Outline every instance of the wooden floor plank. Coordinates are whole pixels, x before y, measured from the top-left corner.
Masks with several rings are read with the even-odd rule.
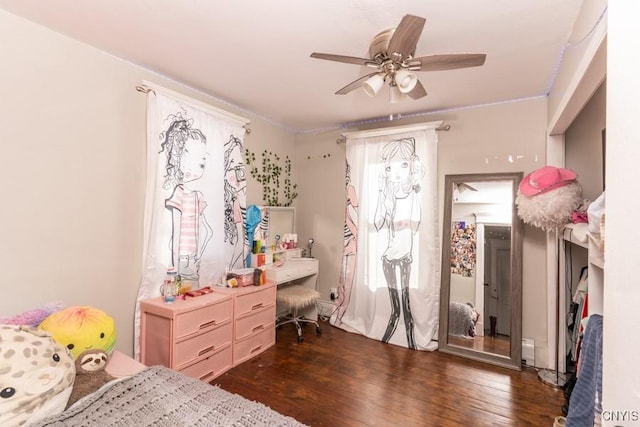
[[[526,426],[541,427],[552,426],[554,417],[560,415],[564,399],[562,391],[539,382],[535,369],[527,368],[520,372],[437,352],[415,351],[349,333],[322,322],[322,335],[316,336],[311,326],[305,327],[304,342],[298,344],[294,327],[289,324],[277,331],[277,344],[260,355],[220,376],[212,382],[227,390],[260,402],[311,427],[332,426],[437,426],[441,427],[466,426]]]

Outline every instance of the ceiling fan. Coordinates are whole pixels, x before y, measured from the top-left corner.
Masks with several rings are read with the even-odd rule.
[[[390,86],[390,98],[392,103],[399,102],[406,94],[413,99],[418,99],[428,95],[425,89],[413,71],[438,71],[480,66],[484,64],[487,54],[440,54],[418,57],[414,57],[417,44],[426,21],[425,18],[412,15],[405,15],[397,27],[383,31],[375,36],[369,47],[369,58],[364,58],[315,52],[311,54],[312,58],[328,60],[358,65],[362,65],[377,69],[375,72],[365,75],[350,83],[335,93],[341,95],[346,94],[362,86],[365,92],[370,96],[376,96],[386,81]]]

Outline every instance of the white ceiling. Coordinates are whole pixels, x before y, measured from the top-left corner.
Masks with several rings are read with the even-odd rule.
[[[297,132],[306,132],[347,126],[394,116],[414,116],[436,111],[542,96],[548,94],[583,0],[177,0],[0,0],[0,8],[21,16],[198,90],[226,103]],[[346,95],[334,95],[335,91],[372,70],[361,66],[309,58],[312,52],[332,53],[366,58],[371,40],[379,31],[395,27],[406,13],[427,18],[427,22],[417,45],[416,56],[444,53],[487,53],[485,66],[465,69],[417,73],[429,95],[419,100],[406,99],[401,104],[389,104],[387,87],[371,99],[359,89]]]

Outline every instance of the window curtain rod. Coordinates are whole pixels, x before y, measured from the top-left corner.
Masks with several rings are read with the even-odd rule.
[[[348,132],[343,133],[336,141],[338,143],[345,143],[347,138],[371,137],[404,132],[409,132],[426,129],[434,129],[437,131],[448,131],[451,129],[451,125],[447,124],[443,124],[443,121],[434,121],[420,124],[407,125],[360,131]]]
[[[154,94],[160,93],[172,97],[214,116],[232,120],[240,123],[245,130],[247,134],[251,134],[251,129],[249,128],[250,120],[246,118],[213,106],[198,100],[161,86],[144,80],[143,80],[134,87],[137,91],[147,94],[150,92]]]

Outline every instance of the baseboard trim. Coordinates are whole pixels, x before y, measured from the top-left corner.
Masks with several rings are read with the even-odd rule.
[[[333,310],[333,303],[332,301],[324,300],[320,300],[320,298],[317,302],[317,306],[318,314],[321,318],[327,319],[330,317]]]

